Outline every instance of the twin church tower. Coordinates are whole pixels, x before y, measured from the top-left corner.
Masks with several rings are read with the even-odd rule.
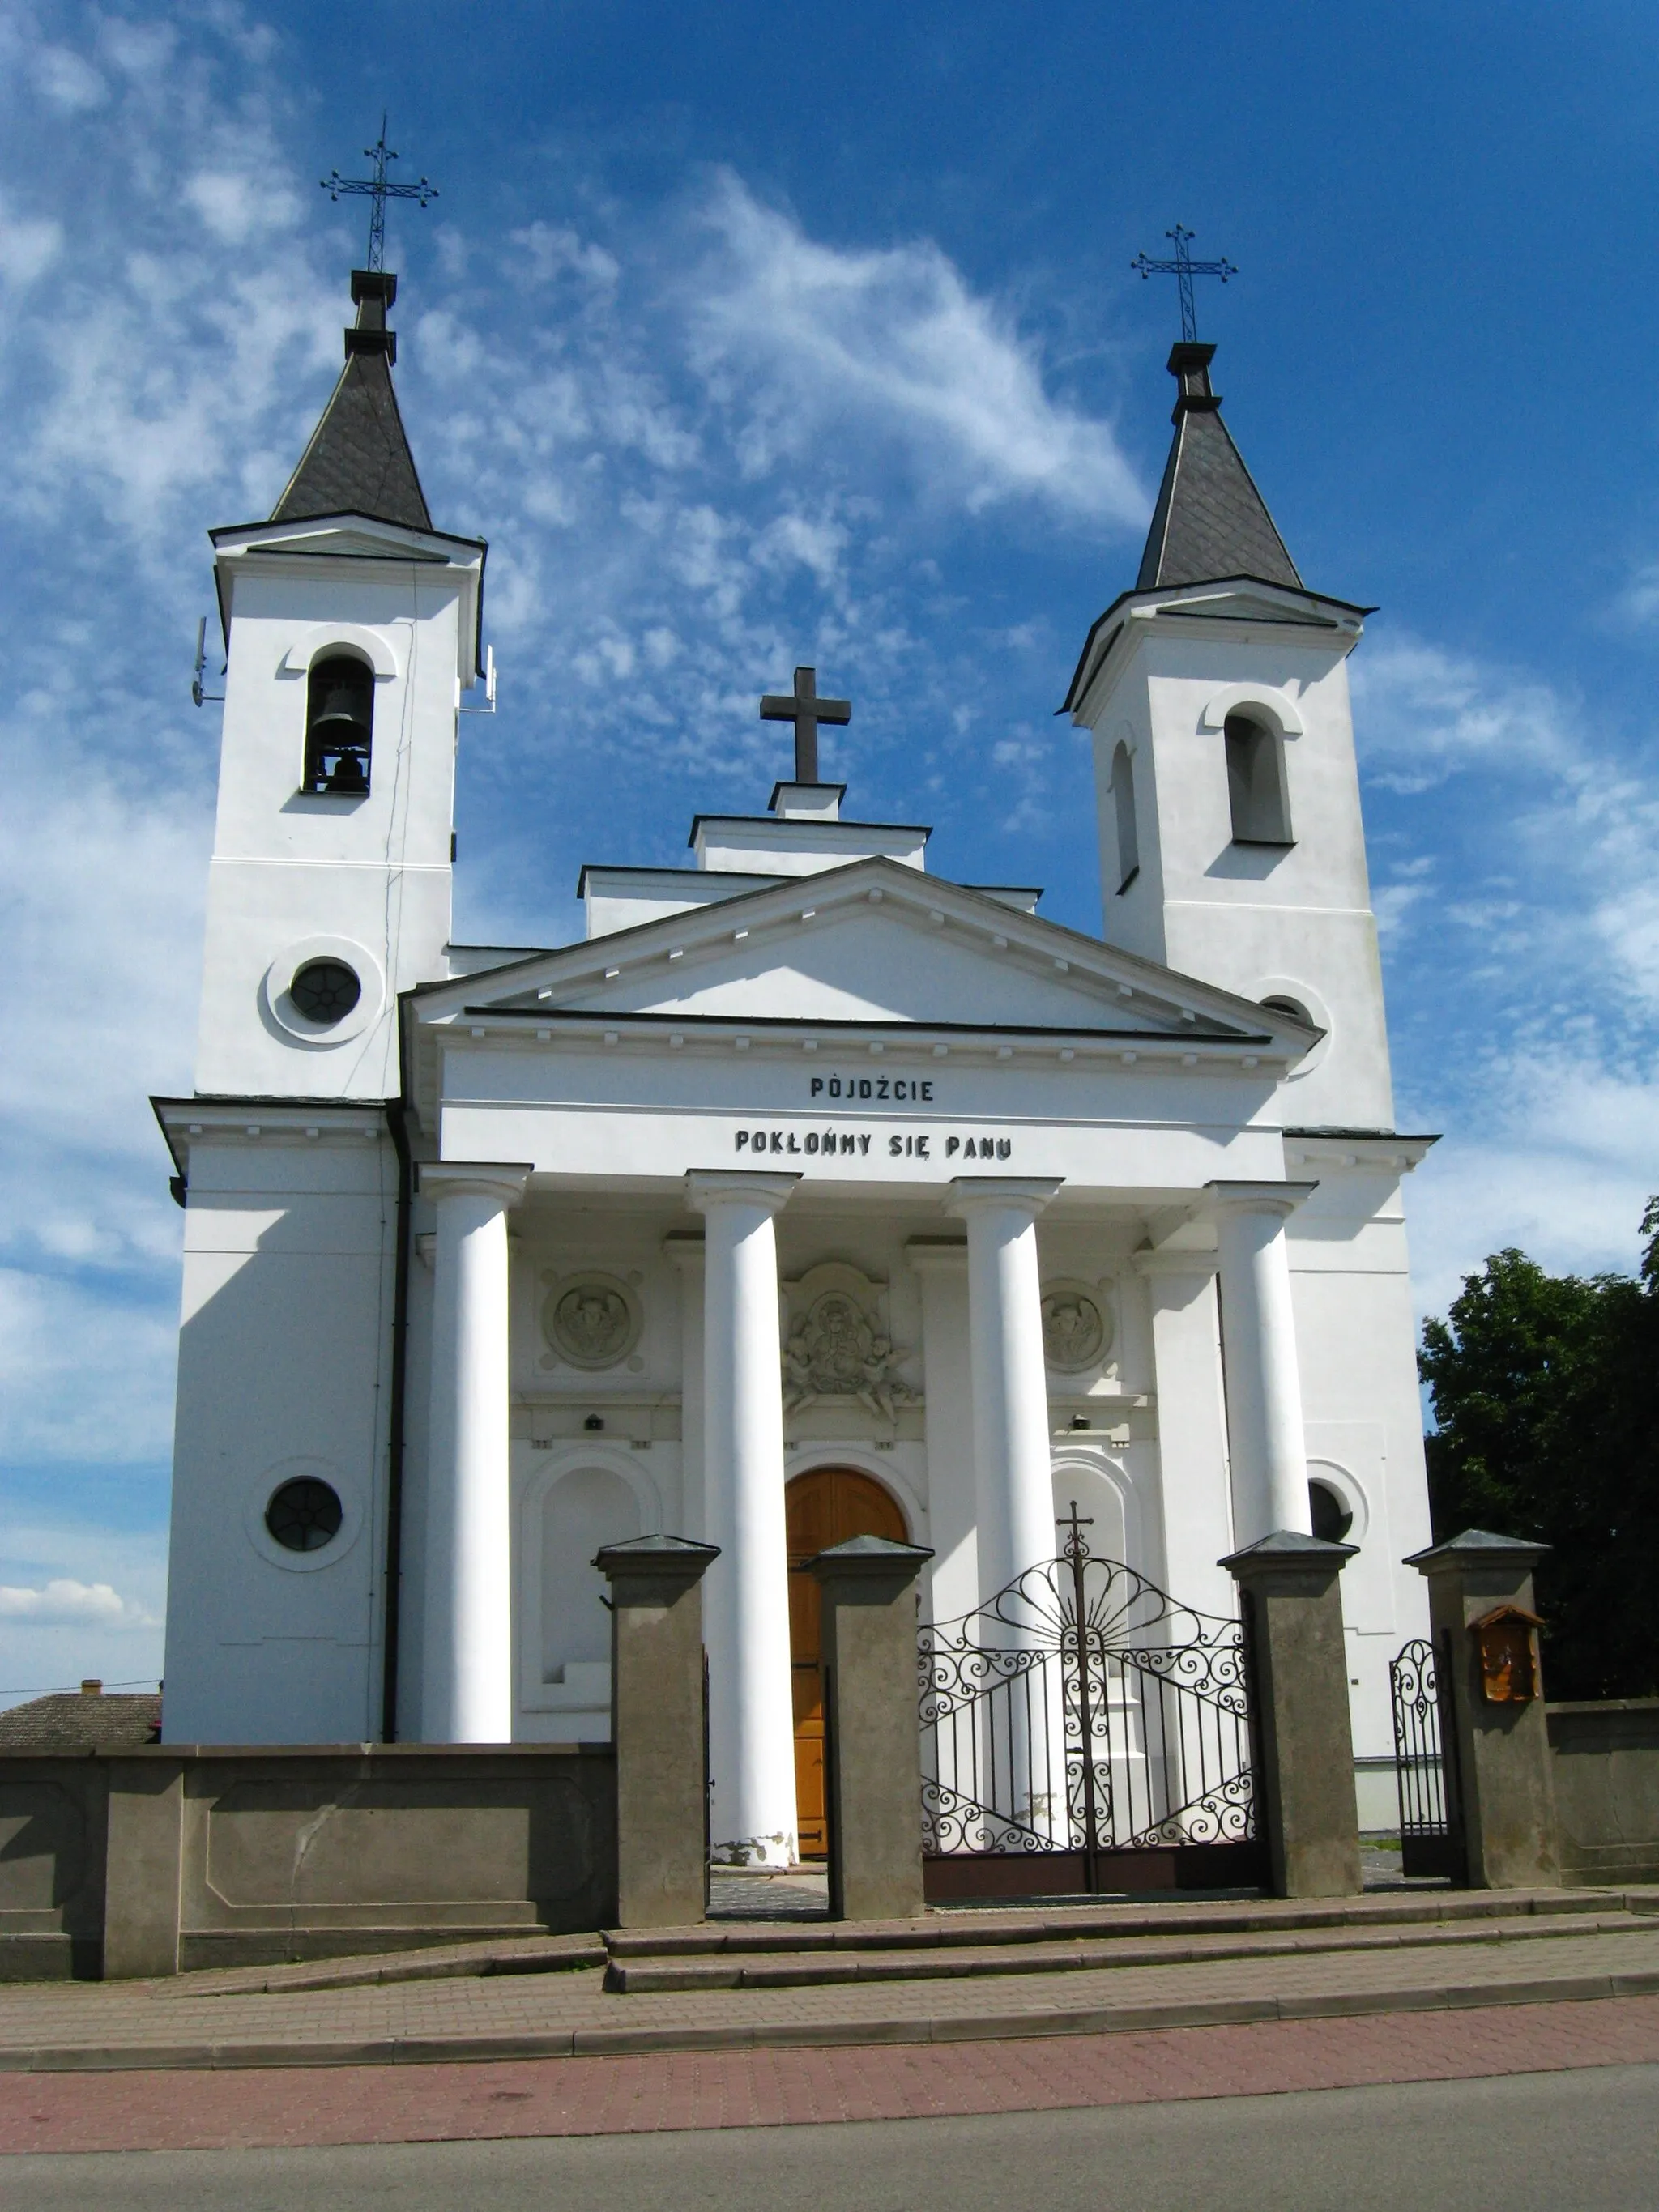
[[[599,1544],[660,1528],[720,1544],[709,1602],[715,1847],[779,1859],[810,1834],[811,1783],[789,1708],[791,1489],[807,1475],[876,1485],[897,1528],[933,1549],[932,1613],[963,1612],[1053,1546],[1055,1497],[1092,1498],[1109,1547],[1192,1604],[1231,1602],[1216,1560],[1275,1526],[1342,1525],[1362,1548],[1346,1579],[1358,1740],[1387,1750],[1386,1659],[1419,1596],[1392,1564],[1428,1537],[1399,1184],[1424,1144],[1396,1134],[1346,671],[1366,611],[1305,586],[1222,419],[1206,344],[1176,345],[1175,434],[1139,574],[1090,629],[1064,703],[1093,734],[1104,914],[1098,938],[1047,922],[1032,894],[951,884],[927,869],[926,829],[855,820],[813,763],[754,815],[699,815],[690,868],[586,868],[586,939],[543,951],[454,945],[450,930],[458,732],[481,682],[485,544],[434,528],[397,404],[394,276],[356,270],[341,378],[270,519],[211,532],[228,668],[194,1093],[156,1102],[187,1204],[164,1720],[173,1741],[567,1741],[608,1732],[608,1640],[591,1559]],[[880,1388],[787,1389],[831,1274],[886,1363]]]

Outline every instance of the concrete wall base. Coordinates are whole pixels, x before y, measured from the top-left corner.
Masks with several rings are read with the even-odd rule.
[[[1659,1882],[1659,1698],[1550,1705],[1546,1712],[1557,1820],[1560,1881],[1566,1886]]]
[[[207,1966],[273,1964],[511,1935],[587,1931],[613,1922],[617,1899],[616,1765],[609,1747],[299,1746],[238,1748],[157,1746],[112,1756],[72,1753],[0,1759],[0,1978],[154,1976]]]

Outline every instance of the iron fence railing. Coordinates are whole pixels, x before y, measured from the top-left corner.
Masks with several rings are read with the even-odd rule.
[[[1456,1879],[1461,1872],[1462,1852],[1442,1705],[1443,1673],[1440,1656],[1428,1639],[1409,1639],[1390,1663],[1390,1687],[1403,1874],[1408,1877],[1448,1876]]]

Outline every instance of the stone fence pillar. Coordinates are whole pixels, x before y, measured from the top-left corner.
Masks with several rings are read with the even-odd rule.
[[[932,1550],[865,1534],[820,1553],[809,1564],[822,1594],[830,1917],[838,1920],[916,1917],[924,1911],[915,1582]]]
[[[106,1845],[102,1974],[105,1980],[171,1976],[179,1972],[185,1761],[156,1753],[140,1758],[112,1759],[109,1768]]]
[[[1267,1845],[1273,1893],[1286,1898],[1355,1895],[1362,1889],[1346,1650],[1338,1577],[1356,1547],[1280,1529],[1220,1561],[1238,1583],[1245,1624],[1256,1755],[1255,1814]]]
[[[1443,1771],[1449,1812],[1462,1832],[1469,1886],[1496,1889],[1554,1885],[1559,1875],[1550,1747],[1537,1654],[1533,1572],[1547,1547],[1473,1529],[1407,1559],[1427,1578],[1437,1677],[1442,1677]]]
[[[652,1534],[602,1548],[594,1563],[610,1583],[611,1616],[612,1729],[617,1774],[618,1927],[685,1926],[705,1919],[708,1897],[708,1801],[702,1578],[718,1553],[716,1547],[672,1536]]]

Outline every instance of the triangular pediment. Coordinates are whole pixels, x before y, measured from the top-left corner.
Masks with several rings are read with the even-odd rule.
[[[414,994],[417,1018],[425,1024],[489,1012],[592,1021],[610,1017],[659,1022],[777,1024],[1193,1038],[1243,1046],[1247,1040],[1299,1057],[1313,1034],[1269,1010],[955,884],[876,858],[647,923]]]

